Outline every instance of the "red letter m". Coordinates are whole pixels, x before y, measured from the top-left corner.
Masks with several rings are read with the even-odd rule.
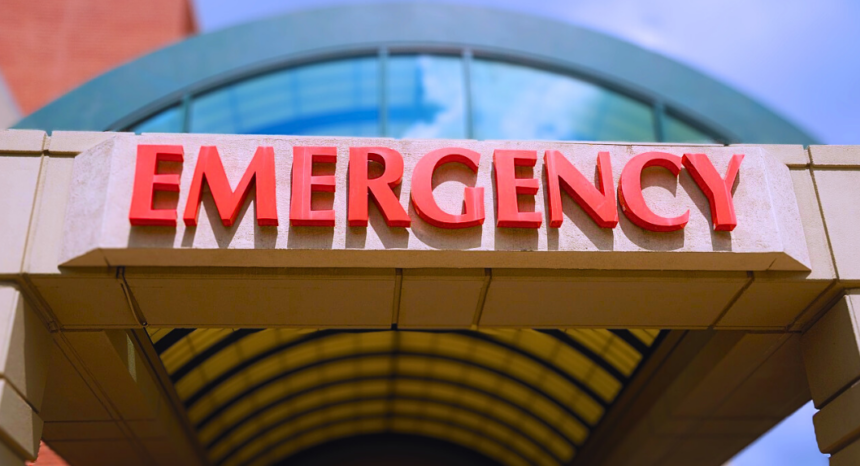
[[[276,202],[276,186],[273,148],[261,146],[257,150],[235,191],[231,189],[219,154],[215,146],[201,146],[184,214],[184,221],[187,226],[196,226],[204,179],[208,185],[223,225],[228,227],[233,225],[248,193],[253,179],[256,186],[256,195],[255,202],[257,221],[260,226],[278,226]]]

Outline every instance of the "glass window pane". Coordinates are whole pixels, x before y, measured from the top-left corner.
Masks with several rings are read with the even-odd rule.
[[[151,133],[171,133],[182,132],[183,125],[180,108],[177,106],[163,111],[129,128],[129,130],[139,134],[144,132]]]
[[[388,121],[388,135],[397,138],[465,138],[466,134],[463,66],[460,57],[433,56],[421,55],[419,56],[393,56],[388,59],[387,67],[386,94]]]
[[[714,138],[685,123],[682,121],[667,114],[664,119],[664,132],[665,142],[690,143],[713,143],[717,142]]]
[[[475,137],[479,139],[530,139],[553,140],[626,141],[650,142],[655,140],[653,114],[651,107],[633,99],[614,93],[596,85],[567,76],[518,65],[475,59],[471,71]]]
[[[378,62],[375,56],[319,63],[276,72],[246,80],[195,98],[191,106],[191,131],[201,133],[368,136],[379,136],[379,75]]]

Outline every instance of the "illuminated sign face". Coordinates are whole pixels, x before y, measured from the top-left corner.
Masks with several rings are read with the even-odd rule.
[[[688,223],[690,211],[671,217],[658,215],[647,205],[642,188],[642,172],[649,167],[661,167],[676,177],[685,169],[708,200],[713,228],[717,231],[733,231],[737,224],[732,193],[744,156],[733,153],[724,176],[719,173],[705,153],[685,153],[681,156],[657,150],[636,154],[623,167],[618,188],[618,199],[622,211],[633,224],[650,231],[669,232],[683,229]],[[217,146],[201,146],[182,218],[187,227],[196,227],[204,185],[208,186],[223,226],[232,227],[253,186],[255,191],[256,220],[259,226],[278,226],[277,190],[278,186],[273,146],[261,146],[257,148],[235,189],[231,188]],[[347,216],[349,227],[368,227],[370,199],[375,203],[389,227],[411,227],[412,220],[395,192],[404,177],[404,160],[401,153],[389,147],[349,147]],[[560,228],[563,222],[562,194],[566,193],[600,228],[615,228],[619,220],[610,152],[597,152],[596,162],[597,182],[592,184],[559,150],[546,150],[543,157],[549,227]],[[464,187],[462,213],[450,213],[441,208],[434,197],[433,180],[438,168],[446,164],[459,163],[478,174],[481,156],[477,151],[459,147],[444,147],[430,151],[418,160],[411,175],[411,204],[416,214],[426,223],[445,230],[481,226],[485,221],[484,186]],[[158,174],[159,162],[184,162],[184,148],[180,145],[139,145],[138,149],[129,219],[133,226],[177,226],[176,208],[154,208],[154,196],[157,191],[180,191],[180,174]],[[536,150],[495,149],[493,153],[492,166],[496,204],[496,228],[541,228],[544,214],[538,210],[520,211],[519,196],[537,196],[541,186],[539,178],[518,176],[516,167],[535,167],[538,157]],[[337,213],[332,209],[314,210],[311,201],[314,192],[335,192],[337,183],[334,175],[313,175],[314,164],[336,164],[338,148],[334,146],[293,146],[292,171],[290,189],[289,221],[292,226],[335,227]],[[371,178],[369,168],[374,162],[382,167],[381,173]]]
[[[761,270],[808,270],[809,258],[791,175],[786,166],[761,147],[627,145],[541,141],[495,141],[178,134],[122,134],[75,157],[61,259],[65,265],[98,263],[135,266],[518,268],[748,271]]]

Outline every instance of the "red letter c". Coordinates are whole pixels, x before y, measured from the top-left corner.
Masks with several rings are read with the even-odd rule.
[[[689,220],[689,210],[677,217],[669,218],[658,216],[646,205],[641,186],[641,178],[643,170],[648,167],[657,166],[665,168],[677,177],[680,172],[682,165],[681,157],[661,152],[646,152],[633,157],[624,168],[621,177],[619,187],[619,199],[623,212],[636,225],[646,230],[662,232],[669,232],[683,229]]]

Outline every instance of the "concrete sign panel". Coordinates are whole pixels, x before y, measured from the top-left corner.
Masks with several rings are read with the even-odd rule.
[[[76,156],[60,261],[67,266],[195,266],[460,268],[464,267],[658,270],[809,270],[809,256],[788,168],[760,147],[622,145],[534,141],[408,140],[373,138],[150,134],[138,136],[123,133]]]

